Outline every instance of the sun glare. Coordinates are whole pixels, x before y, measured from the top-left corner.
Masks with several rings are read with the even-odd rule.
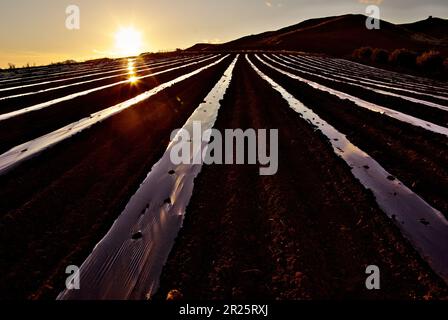
[[[128,62],[128,66],[127,68],[129,73],[131,74],[135,73],[135,70],[134,61],[130,60]]]
[[[138,80],[137,76],[136,75],[135,60],[131,59],[128,59],[128,65],[127,69],[128,69],[129,82],[132,84],[136,84]]]
[[[125,28],[121,28],[116,32],[115,37],[115,45],[116,49],[120,55],[125,56],[133,56],[137,55],[141,53],[142,47],[142,41],[140,32],[131,27],[127,27]]]

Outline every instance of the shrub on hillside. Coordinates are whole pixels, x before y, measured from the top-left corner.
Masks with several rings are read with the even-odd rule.
[[[374,63],[387,64],[389,59],[389,53],[387,50],[383,49],[375,48],[372,53],[371,58]]]
[[[416,61],[418,54],[410,50],[406,49],[397,49],[390,54],[389,58],[389,62],[393,64],[401,67],[410,68],[414,68],[416,64]]]
[[[440,52],[436,51],[428,51],[420,55],[417,59],[417,64],[423,71],[432,72],[442,71],[443,69],[444,59]]]
[[[352,57],[359,60],[368,60],[371,58],[372,54],[373,51],[371,47],[360,47],[362,48],[355,49],[353,53],[352,52]]]

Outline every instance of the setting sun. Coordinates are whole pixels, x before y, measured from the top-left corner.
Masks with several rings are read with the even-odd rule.
[[[115,37],[115,46],[118,54],[125,56],[134,56],[139,54],[142,49],[142,42],[141,33],[132,27],[127,27],[125,28],[121,28],[116,32]]]

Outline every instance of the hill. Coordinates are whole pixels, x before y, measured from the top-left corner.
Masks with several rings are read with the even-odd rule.
[[[420,51],[436,49],[448,54],[448,39],[444,40],[441,36],[446,35],[445,29],[440,29],[441,25],[448,28],[447,20],[435,18],[405,25],[398,25],[385,21],[381,21],[381,28],[377,30],[368,30],[365,25],[366,16],[351,14],[347,15],[322,18],[308,20],[276,31],[271,31],[245,37],[219,45],[198,44],[187,50],[201,51],[216,50],[286,50],[322,53],[340,56],[349,55],[354,49],[364,46],[369,46],[383,48],[391,50],[399,48],[407,48]]]
[[[429,17],[428,19],[412,23],[400,25],[405,28],[414,32],[421,33],[434,38],[443,40],[448,41],[448,20],[446,19],[437,18]]]

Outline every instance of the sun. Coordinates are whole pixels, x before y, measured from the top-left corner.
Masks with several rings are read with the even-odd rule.
[[[135,56],[141,53],[142,47],[142,42],[141,33],[132,27],[122,27],[116,32],[115,37],[115,46],[118,54],[122,56]]]

